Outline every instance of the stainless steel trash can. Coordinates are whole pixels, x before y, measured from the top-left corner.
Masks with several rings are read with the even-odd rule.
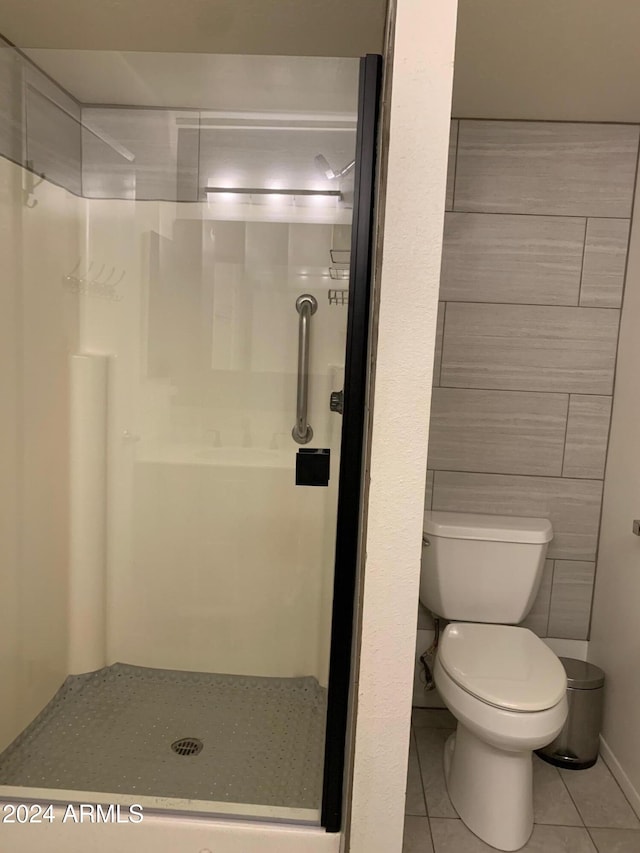
[[[599,750],[599,736],[601,728],[604,678],[604,673],[598,666],[579,660],[560,657],[567,675],[568,715],[564,727],[552,743],[536,752],[544,760],[554,765],[569,769],[587,769],[596,763]]]

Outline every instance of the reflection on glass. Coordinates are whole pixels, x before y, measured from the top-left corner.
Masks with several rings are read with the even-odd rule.
[[[346,326],[345,300],[328,303],[332,269],[347,274],[353,199],[357,60],[266,57],[230,57],[35,51],[25,58],[8,46],[0,49],[0,245],[4,271],[2,337],[7,343],[8,398],[15,416],[2,443],[6,473],[1,497],[9,530],[0,626],[6,694],[0,706],[0,793],[25,796],[37,788],[62,801],[97,792],[177,808],[317,821],[321,795],[341,418],[329,409],[330,393],[342,389]],[[294,302],[301,293],[311,293],[320,304],[311,325],[309,417],[316,447],[331,450],[331,479],[328,488],[295,487],[295,421],[298,318]]]

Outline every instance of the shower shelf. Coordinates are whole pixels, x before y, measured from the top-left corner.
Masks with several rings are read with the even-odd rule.
[[[329,304],[340,305],[348,305],[348,289],[328,289],[328,298]]]
[[[350,249],[338,249],[330,248],[330,255],[332,263],[337,264],[343,264],[350,265]]]
[[[348,280],[349,276],[349,267],[342,269],[331,266],[329,269],[330,278],[333,280]]]

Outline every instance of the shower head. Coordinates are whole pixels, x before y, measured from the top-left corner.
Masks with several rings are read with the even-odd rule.
[[[355,159],[349,163],[342,169],[336,172],[331,167],[328,161],[322,154],[318,154],[314,159],[316,166],[326,178],[331,180],[343,177],[347,175],[352,170],[355,165]]]

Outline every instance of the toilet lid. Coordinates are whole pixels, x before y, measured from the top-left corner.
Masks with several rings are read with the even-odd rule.
[[[567,684],[565,671],[559,659],[537,636],[527,629],[509,626],[468,623],[451,623],[446,627],[439,645],[438,653],[441,664],[452,679],[467,692],[492,705],[506,709],[523,712],[545,710],[559,703],[565,694]]]

